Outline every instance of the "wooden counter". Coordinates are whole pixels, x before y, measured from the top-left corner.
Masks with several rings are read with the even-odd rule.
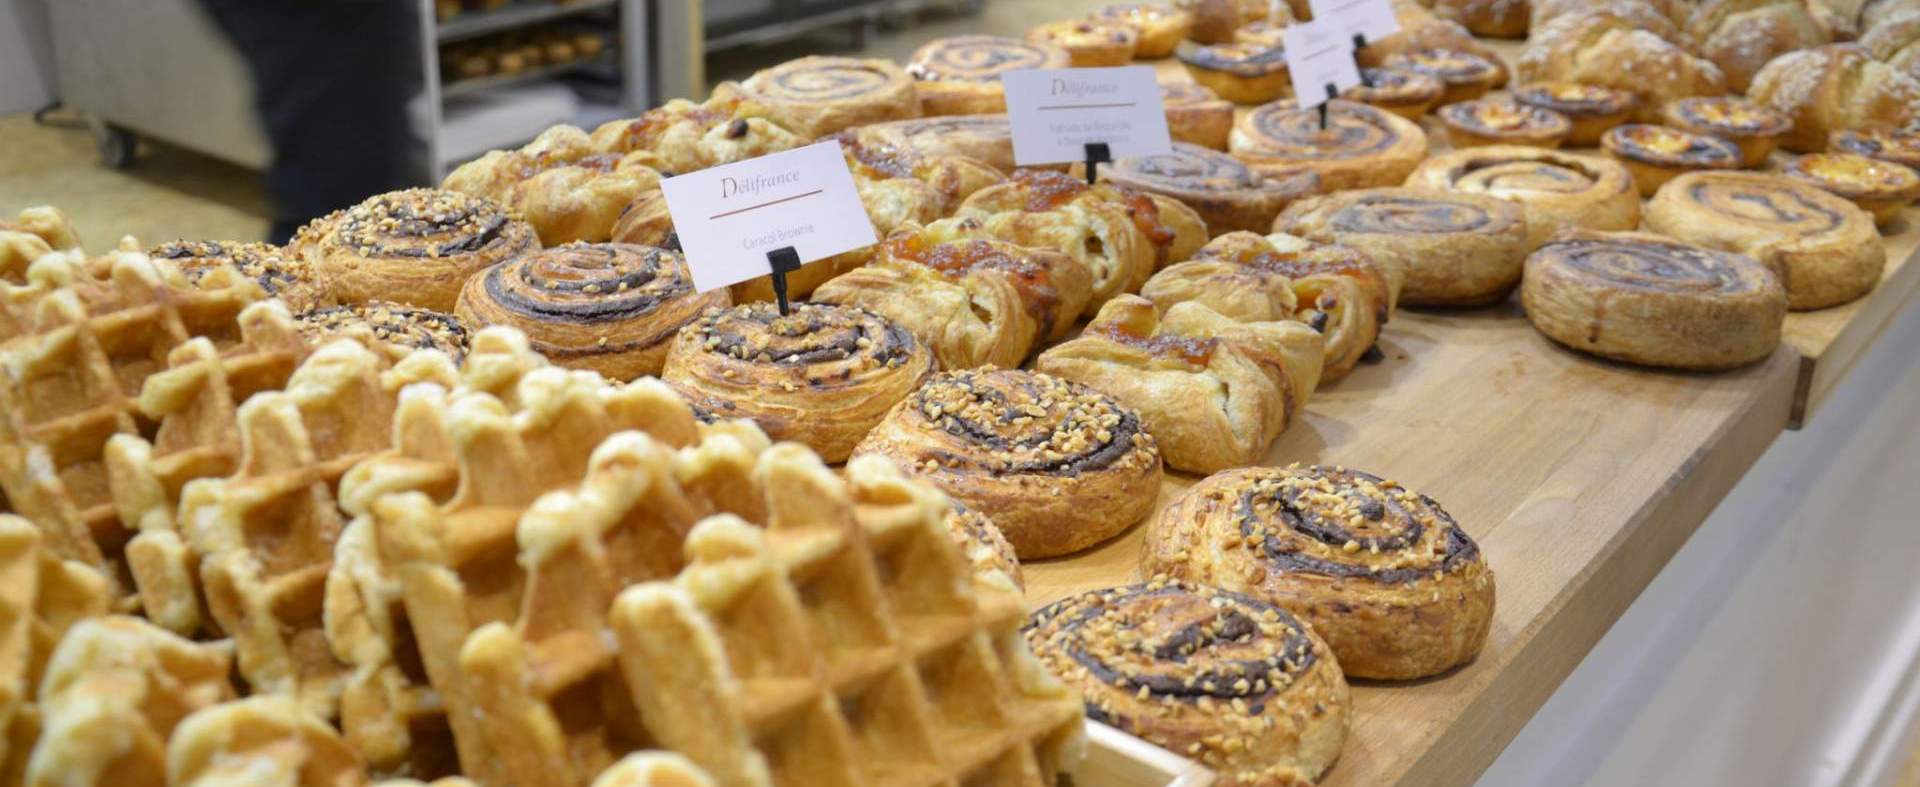
[[[1851,303],[1818,311],[1789,313],[1784,328],[1783,340],[1801,355],[1792,424],[1795,428],[1810,419],[1897,314],[1913,303],[1920,290],[1920,265],[1913,262],[1920,253],[1920,210],[1910,206],[1893,225],[1881,228],[1887,244],[1887,266],[1879,284],[1867,296]]]

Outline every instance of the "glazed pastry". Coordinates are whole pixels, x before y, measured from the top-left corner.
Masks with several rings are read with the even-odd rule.
[[[1399,301],[1410,305],[1469,306],[1500,302],[1518,283],[1531,238],[1524,214],[1513,202],[1481,194],[1405,188],[1382,188],[1338,193],[1294,203],[1277,218],[1274,229],[1321,243],[1333,243],[1358,249],[1382,265],[1403,271],[1404,283],[1399,292]]]
[[[1193,81],[1229,101],[1241,104],[1260,104],[1290,94],[1289,73],[1284,53],[1280,47],[1258,42],[1235,42],[1207,45],[1184,42],[1177,48],[1176,55]]]
[[[977,575],[995,572],[1003,574],[1018,588],[1024,588],[1023,574],[1014,548],[996,524],[984,514],[954,501],[952,512],[943,520],[949,534],[962,550]]]
[[[1433,0],[1432,6],[1436,16],[1460,23],[1475,35],[1496,38],[1525,38],[1530,26],[1530,0]]]
[[[1229,151],[1258,170],[1281,172],[1307,169],[1319,175],[1323,192],[1399,184],[1428,153],[1428,141],[1418,125],[1397,115],[1363,104],[1337,100],[1328,103],[1328,128],[1320,128],[1318,111],[1296,109],[1277,102],[1256,108],[1237,121],[1229,142]]]
[[[1400,68],[1368,68],[1361,69],[1363,83],[1342,93],[1340,97],[1346,100],[1365,104],[1394,113],[1411,121],[1416,121],[1439,102],[1445,88],[1444,83],[1436,77]]]
[[[774,304],[757,303],[706,310],[673,339],[661,375],[695,406],[721,418],[751,418],[773,441],[791,440],[808,446],[828,462],[845,462],[856,444],[899,402],[927,379],[933,367],[932,353],[907,330],[877,314],[857,307],[814,303],[795,304],[790,315],[782,316]]]
[[[1204,479],[1175,500],[1148,529],[1141,571],[1242,593],[1271,602],[1298,615],[1328,643],[1347,676],[1402,680],[1436,675],[1473,660],[1487,640],[1495,604],[1495,578],[1476,543],[1434,499],[1365,472],[1335,466],[1236,469]]]
[[[1780,140],[1780,146],[1798,153],[1823,151],[1833,131],[1907,127],[1920,119],[1920,81],[1872,58],[1863,47],[1853,44],[1834,44],[1786,54],[1771,61],[1755,75],[1748,97],[1787,116],[1793,126]]]
[[[1402,277],[1400,270],[1383,266],[1357,250],[1341,246],[1314,244],[1282,233],[1264,237],[1252,232],[1234,232],[1216,238],[1196,253],[1193,260],[1170,266],[1155,275],[1142,289],[1142,295],[1163,310],[1183,301],[1196,301],[1224,316],[1246,323],[1288,319],[1303,323],[1323,335],[1325,347],[1321,384],[1344,378],[1376,345],[1379,333],[1395,306]]]
[[[1872,216],[1879,225],[1890,224],[1898,217],[1902,209],[1920,196],[1920,175],[1906,166],[1849,153],[1819,153],[1798,157],[1782,170],[1784,174],[1849,200]]]
[[[1181,41],[1187,38],[1192,25],[1192,18],[1187,12],[1168,5],[1146,4],[1119,4],[1104,7],[1094,13],[1093,18],[1124,24],[1136,33],[1135,57],[1142,59],[1158,59],[1170,55]]]
[[[1887,253],[1870,215],[1850,202],[1815,187],[1778,175],[1737,172],[1700,172],[1679,176],[1663,187],[1648,204],[1644,221],[1646,228],[1688,243],[1744,254],[1767,265],[1783,277],[1791,310],[1812,310],[1849,302],[1863,296],[1879,282]]]
[[[1737,367],[1767,358],[1779,344],[1788,299],[1779,278],[1767,266],[1744,255],[1692,246],[1650,233],[1590,233],[1566,237],[1542,247],[1529,257],[1521,299],[1530,322],[1543,334],[1568,348],[1618,361],[1681,369],[1717,369]]]
[[[966,220],[948,218],[926,228],[904,227],[886,239],[877,261],[828,281],[813,292],[815,302],[862,306],[888,318],[927,344],[943,369],[962,369],[985,365],[1019,366],[1043,339],[1063,337],[1088,301],[1091,283],[1087,269],[1063,253],[971,236]]]
[[[454,315],[381,301],[325,307],[299,313],[294,318],[302,336],[313,347],[341,338],[353,338],[369,346],[382,348],[393,362],[398,362],[416,350],[438,350],[458,363],[464,359],[472,331]]]
[[[1814,17],[1806,0],[1706,0],[1698,4],[1687,23],[1687,30],[1701,56],[1717,64],[1725,74],[1728,88],[1736,93],[1746,91],[1755,73],[1773,58],[1785,53],[1831,43],[1832,32]]]
[[[1001,171],[983,161],[958,155],[928,155],[910,147],[885,141],[876,136],[849,132],[833,137],[841,145],[858,187],[867,182],[861,196],[875,225],[883,235],[905,220],[930,221],[951,213],[976,192],[1007,180]],[[875,189],[880,183],[897,180],[912,180],[929,187],[938,202],[933,216],[924,216],[920,205],[921,195],[899,192],[905,187],[896,185],[891,196]],[[891,207],[875,203],[883,198],[896,204]]]
[[[1755,168],[1764,165],[1780,137],[1790,130],[1791,122],[1780,113],[1742,98],[1731,96],[1680,98],[1663,108],[1663,117],[1667,125],[1694,133],[1717,137],[1733,143],[1739,148],[1742,168]]]
[[[1216,150],[1226,150],[1234,119],[1234,105],[1218,96],[1210,89],[1189,82],[1163,83],[1161,87],[1163,105],[1170,134],[1174,141],[1191,143]]]
[[[1726,92],[1725,74],[1712,62],[1694,55],[1683,45],[1643,28],[1636,22],[1611,13],[1597,12],[1564,17],[1532,37],[1516,61],[1518,76],[1523,83],[1550,81],[1590,84],[1634,93],[1638,100],[1637,118],[1647,122],[1656,119],[1659,108],[1669,101],[1683,97],[1720,95]]]
[[[597,152],[585,131],[565,125],[550,128],[529,144],[515,151],[492,151],[453,170],[440,187],[492,200],[529,222],[546,246],[576,241],[606,241],[624,206],[641,194],[658,188],[660,175],[653,167],[660,161],[652,151]]]
[[[1637,98],[1632,92],[1572,82],[1540,82],[1519,87],[1512,92],[1514,100],[1524,105],[1555,111],[1568,118],[1572,126],[1565,143],[1574,146],[1596,146],[1604,132],[1625,122],[1637,108]]]
[[[980,161],[1004,173],[1015,170],[1010,128],[1005,114],[936,117],[876,124],[858,129],[856,133],[863,139],[912,150],[929,157],[956,156]]]
[[[1130,26],[1120,23],[1094,19],[1051,21],[1034,28],[1028,33],[1027,40],[1034,43],[1053,46],[1067,51],[1072,67],[1108,67],[1126,65],[1134,59],[1139,36]]]
[[[1064,68],[1070,65],[1070,54],[1058,47],[987,35],[966,35],[932,40],[913,53],[907,69],[916,81],[923,112],[927,115],[965,115],[1006,112],[1004,94],[1000,81],[1000,75],[1012,70]]]
[[[354,207],[314,221],[297,234],[291,248],[305,259],[335,298],[347,304],[386,299],[434,311],[451,311],[465,279],[489,266],[538,248],[533,228],[488,200],[446,190],[413,189],[378,195]]]
[[[1497,62],[1471,52],[1435,49],[1419,49],[1398,54],[1388,58],[1385,65],[1428,75],[1442,80],[1444,88],[1439,104],[1444,105],[1480,98],[1502,81],[1502,70]]]
[[[930,483],[970,509],[994,512],[994,520],[1022,560],[1066,554],[1085,549],[1119,534],[1151,512],[1161,485],[1162,465],[1158,447],[1135,412],[1092,388],[1036,372],[993,368],[940,373],[897,405],[854,451],[855,457],[874,454],[891,460],[910,476]]]
[[[1442,107],[1437,114],[1447,129],[1452,146],[1457,149],[1489,145],[1521,145],[1545,148],[1557,148],[1571,131],[1571,122],[1556,111],[1519,104],[1509,98],[1465,101]]]
[[[1626,124],[1608,131],[1602,138],[1602,148],[1631,172],[1640,195],[1650,197],[1675,176],[1685,172],[1738,168],[1741,163],[1739,146],[1720,138],[1668,127],[1639,124]]]
[[[1272,178],[1252,169],[1228,154],[1186,143],[1175,143],[1171,154],[1122,159],[1099,170],[1100,179],[1139,191],[1173,198],[1195,210],[1204,221],[1210,234],[1215,236],[1236,230],[1267,231],[1278,212],[1291,202],[1316,193],[1320,179],[1308,170]]]
[[[1910,168],[1920,169],[1920,132],[1874,129],[1862,131],[1842,131],[1833,133],[1830,150],[1837,152],[1853,153],[1906,166]]]
[[[1146,584],[1092,591],[1068,597],[1035,612],[1025,636],[1038,660],[1085,698],[1088,717],[1199,761],[1218,774],[1222,787],[1313,784],[1334,764],[1346,737],[1350,710],[1349,689],[1327,644],[1309,627],[1284,609],[1250,597],[1200,585],[1158,579]]]
[[[1079,337],[1049,349],[1036,361],[1035,369],[1099,389],[1140,414],[1146,429],[1158,442],[1169,466],[1188,472],[1204,473],[1258,462],[1275,438],[1296,419],[1318,383],[1325,353],[1322,335],[1305,325],[1289,321],[1241,323],[1194,302],[1173,303],[1162,315],[1151,301],[1131,295],[1116,298],[1104,306]]]
[[[1095,307],[1121,292],[1133,292],[1161,265],[1182,257],[1206,242],[1206,225],[1193,210],[1169,198],[1139,193],[1107,182],[1090,187],[1080,178],[1048,170],[1019,170],[1008,183],[981,190],[963,204],[957,216],[975,219],[989,235],[1022,245],[1056,249],[1082,262],[1093,273],[1093,298],[1089,305]]]
[[[178,240],[153,247],[146,252],[153,259],[171,261],[189,280],[197,283],[212,269],[229,264],[242,275],[258,283],[267,295],[281,299],[293,313],[331,304],[331,300],[305,260],[271,244],[227,241],[196,241]]]
[[[476,330],[496,325],[508,325],[525,333],[533,349],[561,366],[591,370],[617,382],[660,373],[672,337],[704,310],[730,304],[725,289],[695,294],[690,272],[679,253],[652,247],[610,243],[602,244],[571,244],[527,254],[494,266],[468,280],[458,300],[456,316]]]
[[[920,105],[914,81],[903,69],[887,60],[838,57],[807,56],[759,71],[740,86],[753,101],[766,107],[768,117],[802,137],[813,139],[856,126],[920,116]]]
[[[1640,199],[1632,177],[1622,164],[1608,159],[1521,146],[1490,146],[1444,153],[1424,161],[1406,183],[1410,187],[1483,194],[1511,201],[1521,208],[1532,237],[1529,246],[1536,247],[1568,228],[1614,231],[1633,230],[1640,222]]]

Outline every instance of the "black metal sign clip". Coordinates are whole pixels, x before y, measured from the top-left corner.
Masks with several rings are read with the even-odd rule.
[[[1091,185],[1097,181],[1097,166],[1102,163],[1108,163],[1112,161],[1110,146],[1105,142],[1085,143],[1086,182]]]
[[[801,262],[795,247],[787,246],[768,251],[766,255],[772,272],[772,285],[781,315],[785,316],[790,314],[787,274],[801,267]]]

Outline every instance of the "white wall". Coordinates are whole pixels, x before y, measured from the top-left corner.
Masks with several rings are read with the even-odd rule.
[[[46,0],[0,0],[0,115],[37,109],[52,100],[54,85],[53,55]]]

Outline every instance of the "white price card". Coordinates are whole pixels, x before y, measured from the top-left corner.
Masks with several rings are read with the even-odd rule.
[[[829,141],[664,179],[660,185],[697,290],[704,292],[772,273],[768,252],[791,245],[803,264],[875,244],[876,236],[837,141]]]
[[[1335,94],[1361,84],[1361,80],[1353,55],[1352,44],[1339,28],[1329,23],[1316,20],[1287,26],[1283,31],[1284,52],[1298,106],[1306,109],[1327,102],[1329,84]]]
[[[1362,35],[1367,42],[1377,42],[1399,31],[1400,27],[1391,0],[1310,0],[1310,8],[1315,22],[1331,22],[1350,43],[1354,35]]]
[[[1002,75],[1016,164],[1034,165],[1085,160],[1087,143],[1107,143],[1113,159],[1171,154],[1171,142],[1163,108],[1162,92],[1151,66],[1008,71]]]

